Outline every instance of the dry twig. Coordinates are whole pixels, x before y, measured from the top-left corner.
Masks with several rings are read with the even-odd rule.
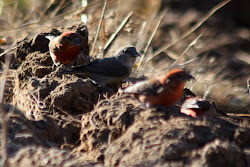
[[[202,34],[200,35],[188,45],[188,46],[183,52],[181,55],[182,56],[179,56],[176,60],[170,67],[171,68],[177,67],[179,65],[175,66],[175,65],[185,54],[192,46],[196,44],[198,39],[202,36]]]
[[[102,13],[99,24],[97,30],[95,38],[93,44],[90,54],[90,56],[93,56],[93,52],[95,48],[96,43],[100,30],[104,17],[105,12],[107,4],[107,0],[105,0]]]
[[[42,19],[27,23],[20,25],[16,27],[5,29],[0,31],[1,33],[6,32],[7,32],[20,29],[29,27],[39,24],[47,23],[49,21],[56,21],[62,19],[64,19],[64,17],[69,16],[75,16],[75,15],[80,13],[84,9],[75,10],[74,8],[74,10],[67,12],[64,13],[60,15],[53,17],[49,17],[51,18],[46,17],[42,18]],[[99,1],[95,2],[92,2],[94,3],[88,5],[86,8],[94,5],[100,2],[102,2],[102,0]]]
[[[4,95],[5,85],[7,78],[6,78],[9,67],[10,61],[10,57],[8,54],[5,58],[5,65],[2,76],[3,77],[1,81],[0,88],[0,102],[1,124],[2,129],[1,138],[1,149],[3,162],[3,166],[8,166],[8,162],[7,147],[7,136],[8,126],[8,122],[10,115],[7,116],[4,111],[2,106],[3,104]]]
[[[2,13],[2,11],[4,3],[3,0],[0,0],[0,16]]]
[[[188,31],[182,35],[179,39],[175,40],[171,43],[161,47],[161,48],[157,50],[155,54],[149,59],[145,62],[147,62],[151,60],[162,52],[166,50],[175,44],[188,36],[196,30],[210,17],[218,10],[224,6],[232,0],[226,0],[217,5],[213,8],[203,17],[202,17],[200,21],[196,24]]]
[[[105,44],[104,49],[104,54],[105,56],[105,52],[106,54],[108,50],[110,46],[110,45],[114,40],[120,33],[122,29],[126,24],[133,13],[134,12],[130,12],[123,20],[120,25],[119,25],[114,33],[113,33]]]
[[[154,37],[156,32],[158,29],[163,17],[163,15],[162,15],[159,20],[156,26],[149,39],[149,41],[148,41],[143,54],[140,61],[138,66],[137,71],[139,71],[141,65],[146,53],[147,53],[149,47],[152,41],[153,37]]]
[[[247,87],[249,94],[250,92],[250,78],[248,78],[247,83]]]
[[[227,113],[227,115],[232,116],[245,117],[250,117],[250,114],[246,114],[236,113]]]

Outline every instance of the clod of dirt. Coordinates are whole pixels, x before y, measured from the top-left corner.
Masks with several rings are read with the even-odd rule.
[[[66,117],[62,115],[56,114],[49,116],[44,114],[42,120],[33,121],[27,118],[21,111],[17,109],[13,106],[8,104],[2,104],[0,107],[2,114],[6,114],[1,116],[2,119],[7,119],[8,123],[8,132],[5,138],[1,138],[1,142],[3,139],[6,143],[6,147],[7,151],[9,157],[14,157],[18,151],[24,147],[32,146],[43,147],[44,149],[48,149],[53,146],[66,145],[70,146],[76,143],[79,139],[80,126],[80,122],[75,119]],[[3,128],[1,123],[0,125],[2,129]]]
[[[84,152],[93,152],[95,153],[92,157],[88,156],[91,160],[103,161],[103,152],[107,146],[111,142],[122,135],[126,130],[129,126],[133,124],[136,118],[142,109],[140,106],[140,104],[132,99],[106,99],[97,104],[95,108],[92,112],[87,115],[83,115],[82,119],[81,136],[80,135],[81,145],[76,150]]]
[[[55,29],[52,29],[50,33],[41,33],[34,37],[31,41],[30,47],[31,47],[33,52],[36,51],[41,51],[39,52],[44,53],[48,51],[49,51],[49,46],[48,48],[49,43],[49,39],[46,38],[47,35],[51,35],[58,36],[62,33],[61,32]]]
[[[82,79],[75,77],[65,77],[64,79],[65,83],[62,83],[55,88],[45,100],[45,102],[52,103],[54,108],[61,111],[66,112],[69,114],[84,113],[88,112],[92,110],[94,105],[97,101],[99,97],[98,88],[99,87],[94,86],[92,82],[90,80],[86,79]]]
[[[32,145],[34,145],[48,147],[52,145],[50,141],[52,141],[55,136],[57,136],[58,127],[55,122],[52,118],[48,116],[44,116],[44,118],[38,121],[32,121],[26,118],[24,114],[19,110],[13,106],[9,104],[1,104],[1,118],[8,122],[7,127],[8,125],[8,132],[6,136],[6,138],[1,138],[1,141],[5,139],[8,156],[12,156],[21,148],[25,146]],[[2,129],[2,125],[1,123],[1,127]]]

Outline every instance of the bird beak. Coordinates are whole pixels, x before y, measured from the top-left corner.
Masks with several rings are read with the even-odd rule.
[[[75,38],[74,41],[75,44],[79,46],[81,45],[81,42],[79,38]]]
[[[194,79],[195,81],[195,79],[192,75],[188,74],[186,76],[187,81],[188,80]]]
[[[139,53],[136,51],[134,53],[135,58],[136,57],[141,57]]]

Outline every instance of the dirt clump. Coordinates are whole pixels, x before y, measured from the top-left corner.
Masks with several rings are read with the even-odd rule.
[[[142,110],[140,104],[132,99],[120,99],[115,98],[111,99],[107,99],[102,101],[98,103],[93,111],[87,115],[83,115],[81,122],[81,132],[80,139],[81,143],[77,150],[83,152],[95,152],[94,156],[88,158],[94,160],[99,160],[103,161],[103,154],[105,149],[110,143],[118,138],[123,135],[123,134],[127,129],[130,126],[135,122],[139,114]]]

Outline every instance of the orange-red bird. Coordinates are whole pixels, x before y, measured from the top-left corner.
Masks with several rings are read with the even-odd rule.
[[[218,109],[214,103],[202,98],[198,97],[191,97],[187,99],[186,99],[184,103],[183,103],[181,108],[181,112],[187,115],[189,115],[193,117],[201,117],[205,115],[213,117],[217,117],[226,116],[228,115],[222,111]]]
[[[64,64],[68,64],[74,61],[81,52],[81,39],[80,35],[74,32],[70,31],[62,33],[60,36],[55,37],[53,36],[46,36],[46,38],[50,40],[49,45],[50,54],[52,59],[54,63],[54,65],[58,66],[60,63]]]
[[[211,107],[211,103],[207,100],[202,98],[195,97],[191,97],[191,98],[186,99],[184,103],[183,103],[181,108],[181,112],[187,115],[189,115],[193,117],[197,117],[197,116],[199,117],[204,116],[205,112],[208,112],[212,106]]]
[[[140,81],[129,87],[124,90],[125,93],[127,93],[131,94],[147,107],[156,106],[170,106],[174,104],[181,98],[186,81],[190,81],[188,80],[193,79],[195,78],[189,74],[185,71],[178,69],[174,69],[169,72],[163,76],[154,78],[144,81]]]

